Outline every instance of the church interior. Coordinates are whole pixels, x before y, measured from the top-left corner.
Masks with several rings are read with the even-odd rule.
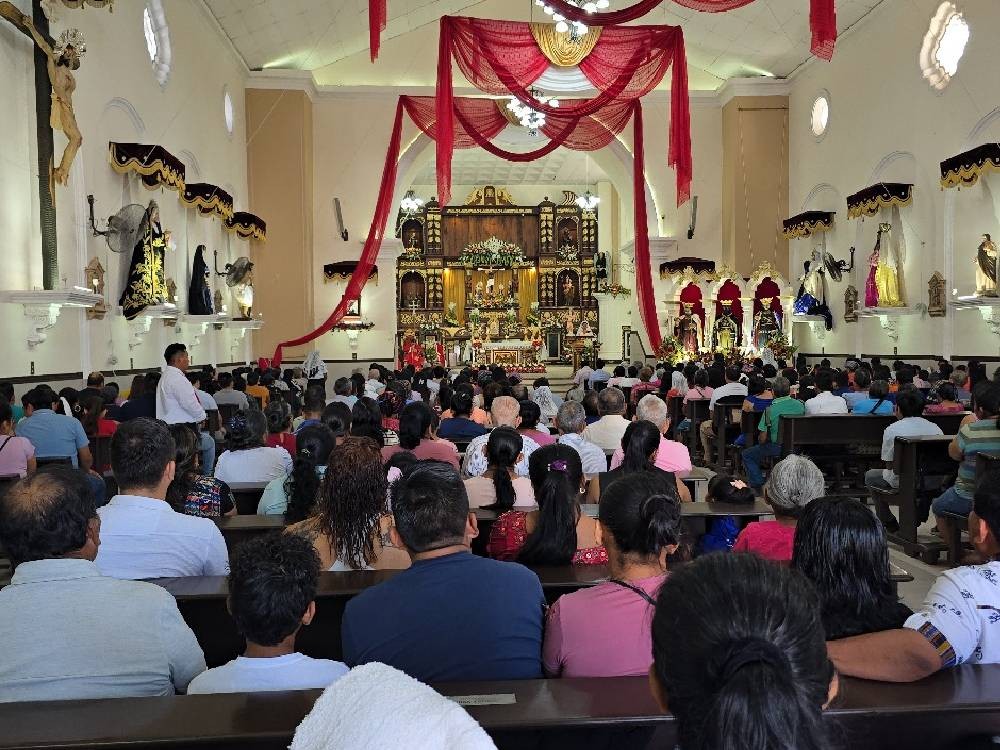
[[[1000,736],[1000,614],[1000,297],[996,288],[1000,226],[1000,2],[981,0],[0,0],[0,218],[7,261],[0,265],[1,401],[0,486],[0,634],[17,631],[0,660],[0,750],[52,747],[284,747],[557,748],[754,747],[734,735],[763,738],[758,747],[972,747]],[[32,655],[27,577],[54,560],[90,561],[92,576],[154,581],[172,615],[169,649],[196,649],[189,679],[128,692],[112,673],[90,678],[85,657]],[[467,525],[439,548],[526,565],[540,580],[534,666],[522,673],[500,644],[525,632],[476,641],[438,605],[424,619],[476,653],[452,669],[433,643],[419,657],[420,601],[443,557],[407,536],[430,516],[417,505],[468,494]],[[309,604],[289,634],[266,643],[233,607],[269,576]],[[455,571],[449,584],[468,629],[480,628],[501,595],[512,616],[526,594],[497,569]],[[165,539],[173,556],[199,533],[225,542],[217,569],[129,565]],[[212,521],[178,538],[127,504],[139,496]],[[67,468],[81,469],[96,494],[73,544],[58,546],[81,510],[54,521],[75,486]],[[287,572],[313,549],[277,549],[289,537],[315,541],[317,564],[309,584]],[[59,655],[105,622],[52,631]],[[246,666],[293,657],[313,660],[269,679]],[[144,484],[134,466],[153,466],[158,439],[178,454]],[[65,620],[58,579],[41,610]],[[112,611],[126,594],[107,588],[91,596]],[[762,626],[774,612],[807,638]],[[378,715],[396,714],[381,737],[364,733]],[[365,451],[376,451],[374,479],[359,479]],[[570,630],[571,600],[594,631]],[[830,536],[810,556],[803,529]],[[718,624],[691,603],[720,608]],[[51,448],[62,428],[77,443]],[[638,439],[652,421],[652,454]],[[282,603],[261,595],[254,614]],[[665,641],[691,643],[685,656]]]

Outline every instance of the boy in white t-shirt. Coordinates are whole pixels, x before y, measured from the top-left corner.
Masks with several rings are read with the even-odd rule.
[[[828,642],[828,653],[840,674],[874,680],[901,682],[915,681],[943,669],[963,664],[1000,664],[1000,471],[992,470],[981,479],[974,493],[974,505],[968,520],[969,538],[981,556],[988,560],[985,564],[960,566],[943,572],[930,589],[921,608],[908,618],[901,629],[879,632]]]
[[[229,608],[239,630],[247,640],[245,654],[222,666],[210,669],[195,677],[188,686],[188,694],[298,690],[327,687],[349,671],[342,662],[312,658],[296,652],[294,647],[297,631],[304,625],[309,625],[315,614],[315,596],[320,569],[320,560],[312,544],[297,534],[278,533],[244,542],[235,553],[229,577]]]

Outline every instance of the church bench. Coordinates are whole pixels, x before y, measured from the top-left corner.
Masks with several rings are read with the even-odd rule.
[[[710,407],[709,409],[710,399],[690,399],[687,404],[686,415],[690,421],[688,433],[688,447],[693,457],[701,457],[701,446],[699,429],[701,422],[711,418]]]
[[[730,396],[721,398],[715,404],[712,415],[713,425],[716,434],[715,441],[716,460],[714,466],[715,471],[721,473],[726,471],[728,459],[727,450],[731,444],[731,439],[735,439],[738,430],[742,431],[742,422],[743,416],[742,405],[745,400],[743,396]],[[739,452],[736,451],[735,464],[739,465]],[[732,474],[736,475],[736,465],[733,466]]]
[[[231,554],[238,545],[251,538],[283,529],[286,524],[284,515],[256,515],[256,506],[253,514],[239,515],[217,518],[213,519],[222,533]]]
[[[977,453],[976,474],[977,483],[989,470],[1000,469],[1000,454],[986,453]]]
[[[322,691],[308,691],[14,703],[0,703],[0,750],[119,750],[123,748],[190,748],[284,750]],[[502,750],[518,747],[594,747],[587,741],[602,739],[607,747],[643,747],[634,740],[655,738],[654,747],[676,747],[676,723],[673,715],[662,713],[650,692],[646,676],[637,677],[441,683],[432,687],[463,704]],[[928,748],[989,747],[989,738],[1000,733],[1000,665],[958,667],[910,684],[879,683],[841,677],[839,695],[824,714],[835,747],[862,750],[913,747]],[[470,705],[469,696],[485,696],[480,705]],[[506,703],[497,702],[499,696],[508,696]]]
[[[150,582],[161,586],[175,596],[182,615],[197,637],[209,666],[217,666],[237,657],[244,645],[227,610],[226,599],[228,592],[227,578],[223,576],[150,579]],[[374,571],[321,572],[316,598],[316,615],[311,625],[302,629],[298,634],[296,646],[301,652],[317,658],[341,659],[341,622],[347,602],[355,595],[398,574],[399,570],[378,570]],[[547,601],[552,604],[559,596],[606,580],[609,574],[606,566],[542,566],[532,568],[539,577]]]
[[[929,562],[935,561],[943,546],[938,539],[919,539],[917,531],[921,523],[926,520],[930,503],[940,492],[940,486],[943,479],[956,473],[958,465],[948,454],[948,446],[954,436],[900,437],[895,438],[893,468],[900,480],[897,491],[872,489],[872,498],[877,512],[884,525],[893,526],[888,506],[895,505],[899,507],[898,529],[894,531],[887,530],[888,539],[902,546],[907,554],[915,557],[919,555]]]
[[[240,515],[252,515],[256,514],[259,503],[267,484],[266,482],[235,482],[233,483],[228,483],[236,503],[237,513]]]

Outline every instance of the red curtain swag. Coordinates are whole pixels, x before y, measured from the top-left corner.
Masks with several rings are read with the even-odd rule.
[[[637,100],[625,103],[614,103],[592,116],[572,116],[561,113],[548,119],[541,131],[553,141],[531,153],[514,153],[490,143],[509,123],[494,99],[454,98],[450,124],[455,148],[482,147],[501,158],[522,162],[540,158],[560,145],[577,150],[595,150],[607,146],[631,119],[634,133],[634,166],[633,171],[635,243],[637,290],[642,320],[654,352],[661,342],[651,275],[645,194],[643,126],[641,103]],[[270,365],[280,367],[284,348],[304,345],[323,335],[339,323],[351,302],[359,297],[378,255],[391,209],[396,180],[404,110],[423,133],[436,140],[441,129],[435,98],[402,96],[398,101],[392,132],[387,150],[375,213],[360,257],[341,300],[329,317],[315,330],[301,337],[279,343]]]
[[[545,0],[548,4],[567,19],[581,21],[591,26],[607,27],[620,25],[641,18],[662,4],[666,0],[642,0],[629,7],[601,13],[588,13],[580,7],[571,5],[565,0]],[[835,0],[810,0],[810,22],[812,33],[811,51],[816,56],[829,61],[833,54],[838,32],[836,22]],[[378,56],[381,32],[386,27],[386,0],[369,0],[369,13],[371,58],[373,62]],[[726,12],[749,4],[755,0],[672,0],[681,6],[703,12]]]
[[[439,126],[436,164],[439,199],[445,204],[450,198],[452,153],[454,149],[453,119],[447,115],[453,111],[452,57],[470,82],[482,91],[497,96],[513,95],[550,119],[601,116],[613,105],[629,104],[655,89],[672,64],[671,112],[668,163],[676,172],[678,206],[689,198],[692,173],[689,102],[686,57],[681,27],[662,26],[606,28],[592,51],[578,66],[599,92],[595,98],[584,100],[564,100],[558,109],[539,102],[527,91],[549,66],[549,62],[538,46],[527,23],[444,16],[441,20],[436,101]],[[557,141],[560,135],[546,133]]]

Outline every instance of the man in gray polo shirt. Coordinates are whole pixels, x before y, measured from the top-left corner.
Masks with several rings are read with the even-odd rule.
[[[185,690],[189,682],[206,668],[202,649],[179,613],[175,600],[164,588],[148,583],[119,580],[103,576],[94,563],[100,541],[100,523],[93,500],[79,470],[53,465],[15,484],[0,501],[0,543],[16,567],[11,583],[0,591],[0,632],[4,641],[0,653],[0,702],[172,695]]]

